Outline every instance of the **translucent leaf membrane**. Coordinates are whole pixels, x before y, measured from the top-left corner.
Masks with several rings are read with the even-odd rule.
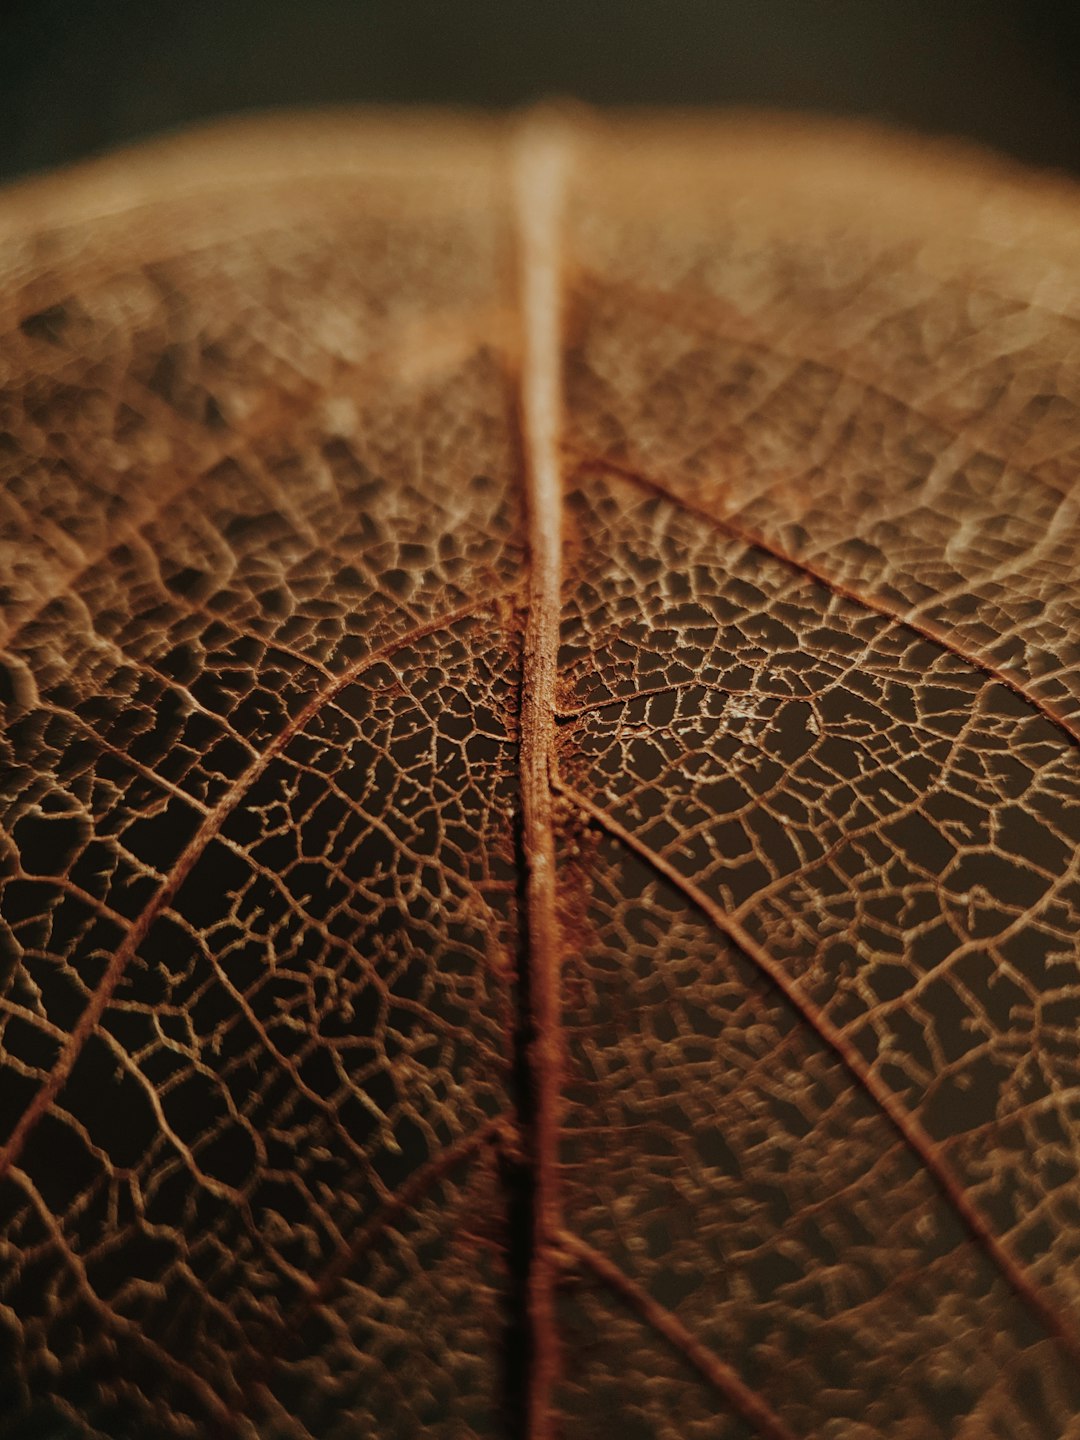
[[[509,623],[522,543],[506,332],[506,217],[495,186],[499,153],[450,134],[441,145],[390,137],[370,164],[248,185],[211,155],[172,181],[193,197],[79,221],[78,245],[62,225],[6,241],[6,295],[21,316],[6,340],[3,465],[15,558],[5,604],[11,702],[4,731],[4,917],[8,978],[3,999],[3,1434],[336,1434],[493,1433],[501,1403],[505,1205],[490,1150],[495,1122],[511,1122],[517,644]]]
[[[1073,757],[1015,695],[956,658],[632,485],[587,477],[570,509],[591,544],[573,576],[562,653],[578,710],[564,721],[564,775],[641,845],[640,856],[608,838],[573,862],[589,894],[578,923],[586,938],[566,973],[565,1023],[570,1059],[564,1150],[572,1223],[724,1357],[740,1356],[740,1374],[809,1429],[833,1415],[865,1420],[886,1433],[950,1434],[1004,1367],[1031,1372],[1023,1388],[1077,1400],[1073,1364],[1045,1343],[922,1167],[840,1063],[688,895],[648,865],[653,854],[744,924],[923,1124],[951,1169],[1066,1306],[1075,1304],[1075,1230],[1046,1223],[1075,1206],[1075,1039],[1067,1030],[1043,1035],[1040,998],[1055,971],[1063,1003],[1075,1002],[1076,810],[1068,783]]]
[[[1034,177],[1003,185],[986,163],[957,166],[937,153],[867,145],[861,136],[803,139],[746,129],[719,146],[703,124],[674,131],[641,125],[585,151],[575,176],[573,341],[567,362],[571,441],[586,452],[636,468],[689,504],[723,514],[794,557],[999,667],[1077,723],[1080,692],[1075,557],[1080,528],[1074,497],[1079,392],[1075,362],[1077,213],[1072,195]]]
[[[770,125],[535,116],[515,126],[438,118],[280,121],[157,148],[13,191],[0,214],[0,702],[0,1438],[175,1437],[611,1440],[1080,1440],[1080,684],[1077,579],[1077,198],[1069,186],[886,140]]]

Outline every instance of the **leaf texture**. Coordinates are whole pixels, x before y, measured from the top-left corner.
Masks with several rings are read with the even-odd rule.
[[[0,213],[0,504],[4,512],[0,1069],[0,1436],[376,1437],[1019,1437],[1080,1437],[1080,702],[1077,474],[1080,203],[1066,184],[886,138],[755,123],[538,116],[514,126],[441,117],[273,122],[165,145],[10,192]]]

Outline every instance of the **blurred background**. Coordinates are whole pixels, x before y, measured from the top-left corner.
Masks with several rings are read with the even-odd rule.
[[[571,96],[599,104],[746,105],[873,117],[919,131],[970,137],[1032,162],[1080,172],[1080,0],[0,0],[0,179],[53,166],[126,142],[226,113],[282,106],[353,102],[442,103],[505,108],[549,96]]]

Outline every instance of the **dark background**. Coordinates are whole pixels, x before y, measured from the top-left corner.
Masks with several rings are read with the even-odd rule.
[[[1080,0],[553,0],[0,0],[0,179],[57,164],[136,138],[220,114],[285,105],[360,102],[434,102],[504,108],[548,96],[571,96],[598,103],[764,106],[870,116],[926,132],[965,135],[1034,162],[1080,171]]]

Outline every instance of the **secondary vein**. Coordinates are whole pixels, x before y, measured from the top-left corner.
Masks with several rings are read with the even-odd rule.
[[[867,1095],[932,1179],[956,1217],[994,1265],[1022,1303],[1048,1333],[1056,1337],[1074,1362],[1080,1367],[1080,1331],[993,1228],[953,1170],[940,1146],[862,1056],[853,1042],[787,974],[782,966],[756,941],[737,918],[725,910],[667,860],[589,798],[553,777],[553,788],[599,828],[638,857],[685,896],[762,973],[845,1068],[852,1080]]]

